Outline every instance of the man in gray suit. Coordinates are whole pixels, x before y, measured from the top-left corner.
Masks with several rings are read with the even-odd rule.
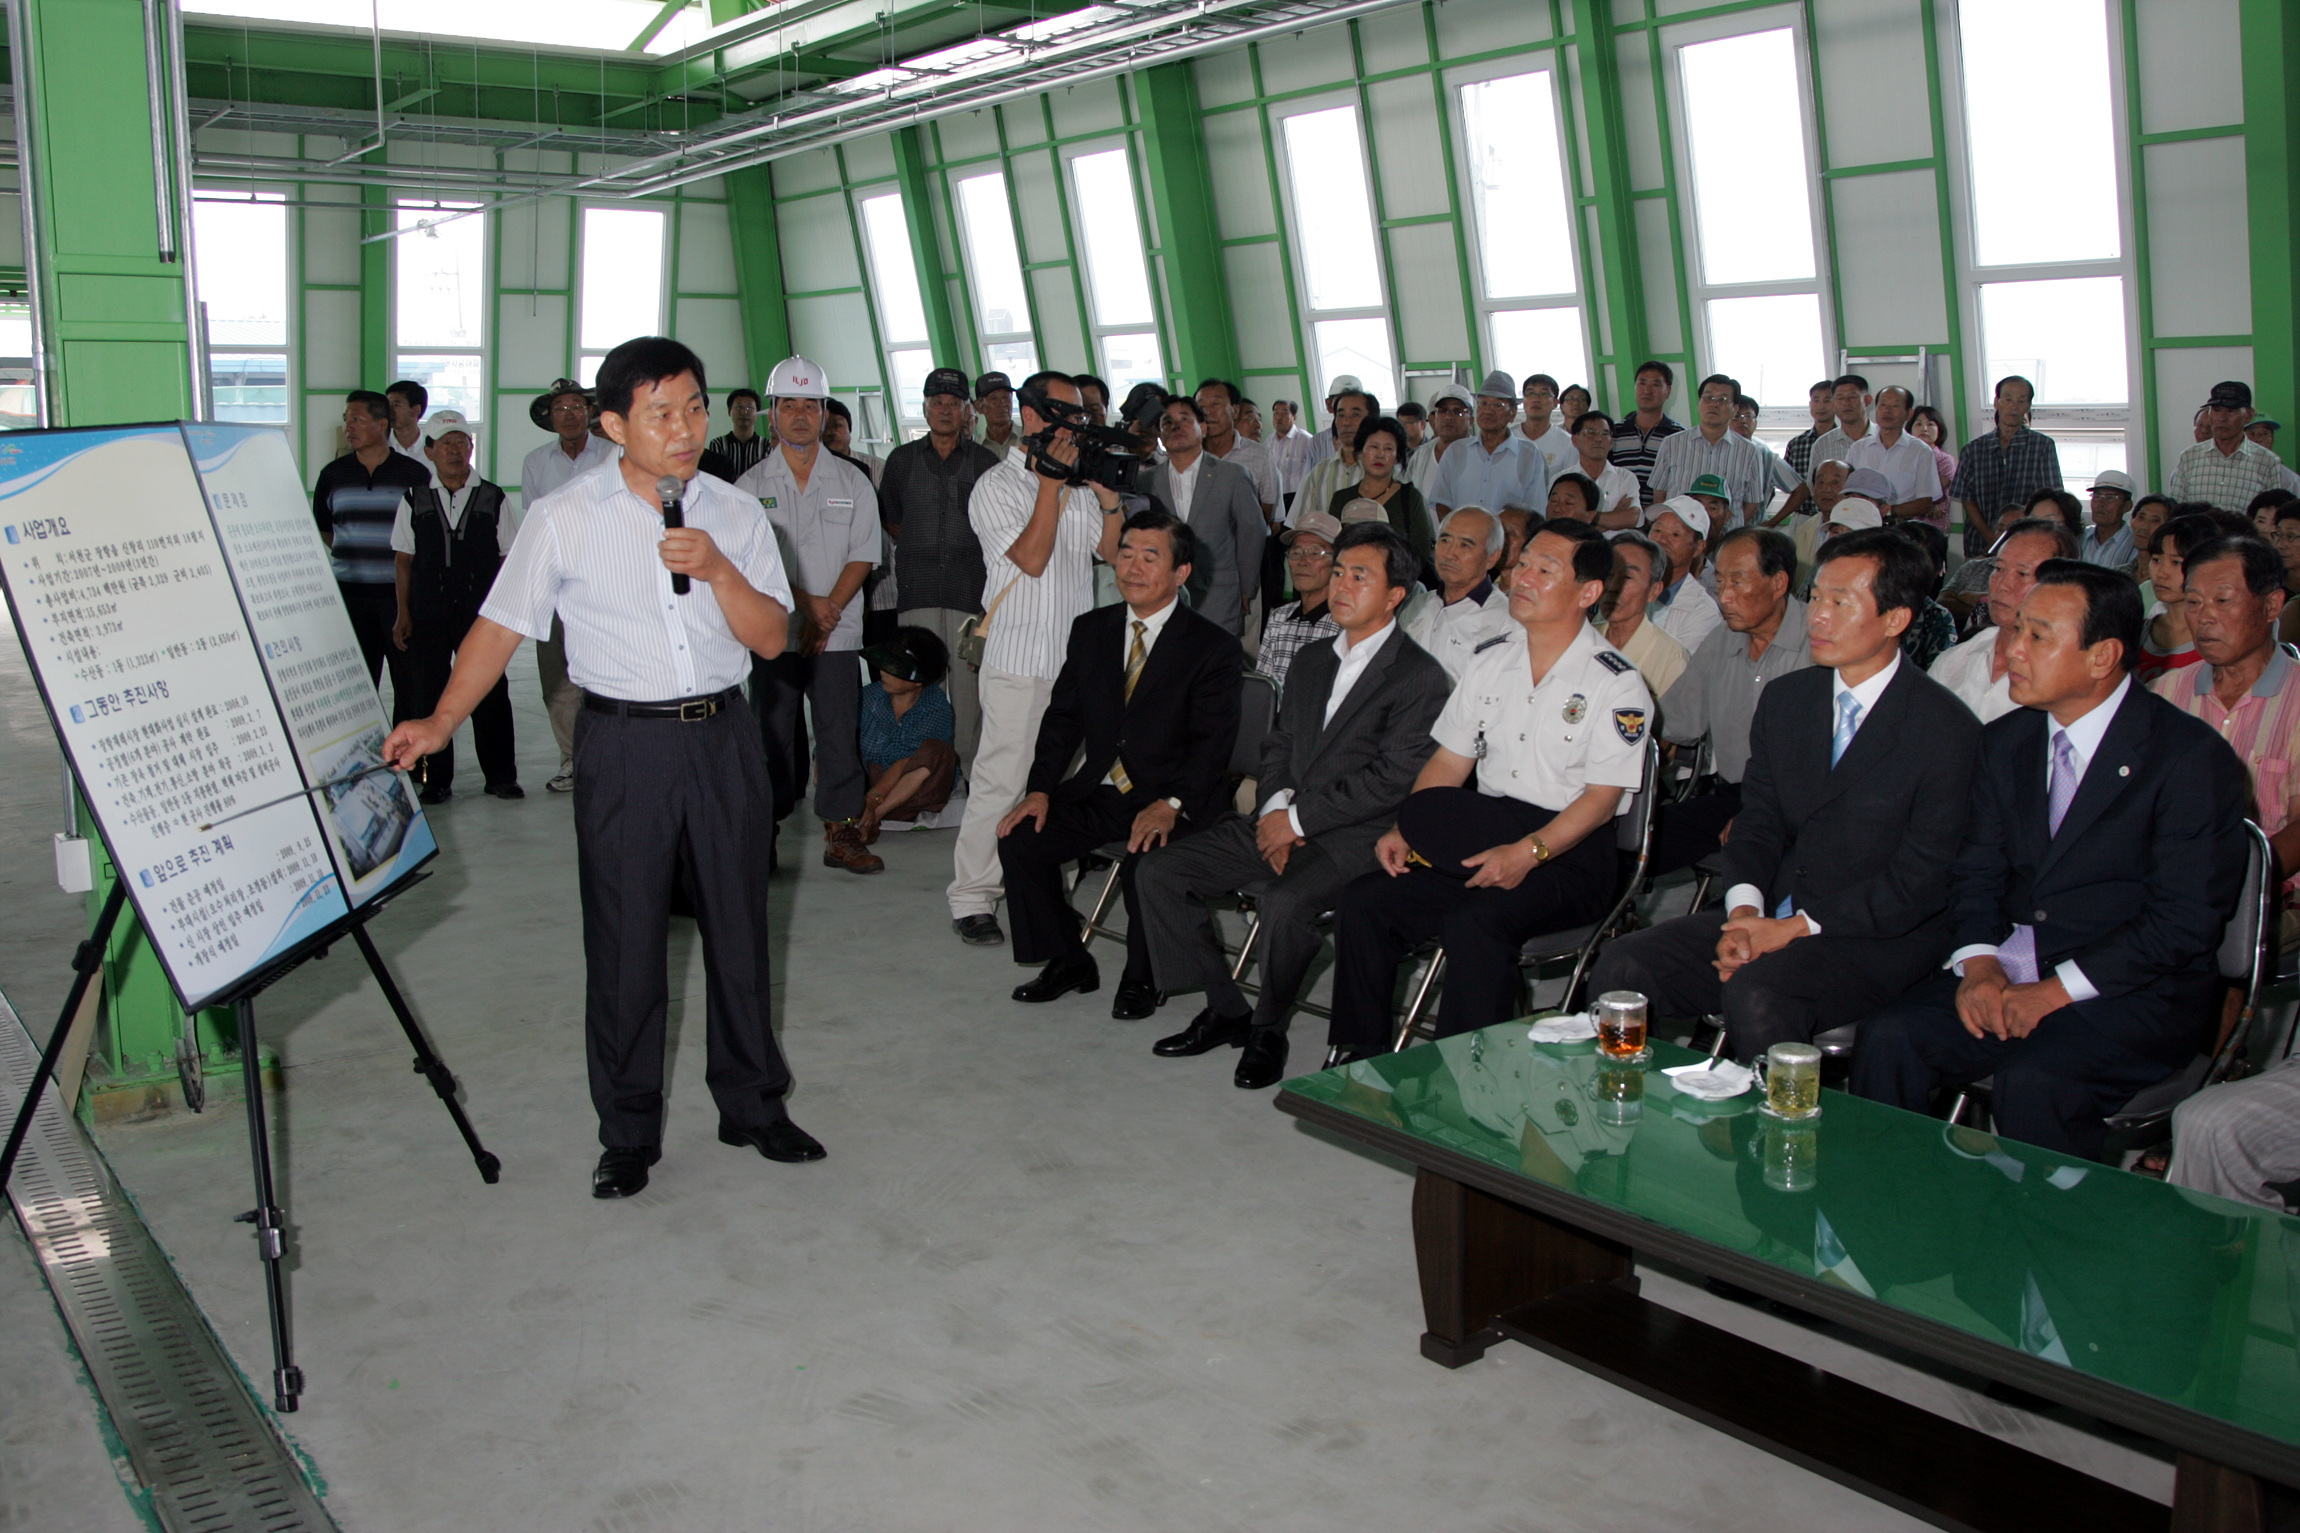
[[[1263,547],[1267,533],[1257,489],[1248,470],[1203,451],[1204,413],[1194,397],[1181,396],[1168,399],[1159,419],[1159,437],[1168,458],[1145,477],[1141,490],[1193,530],[1203,561],[1186,592],[1199,612],[1236,637],[1243,633],[1248,600],[1258,587]]]
[[[1375,848],[1434,748],[1429,732],[1451,689],[1443,666],[1402,632],[1395,615],[1418,579],[1419,559],[1403,536],[1383,522],[1364,522],[1343,529],[1336,544],[1328,608],[1342,631],[1332,642],[1309,645],[1294,659],[1277,719],[1262,748],[1257,783],[1261,809],[1252,822],[1236,813],[1145,858],[1137,872],[1138,904],[1157,984],[1163,993],[1202,989],[1207,1003],[1182,1033],[1157,1041],[1153,1052],[1169,1057],[1198,1055],[1228,1043],[1246,1050],[1233,1079],[1241,1089],[1267,1088],[1285,1073],[1288,1013],[1321,944],[1316,921],[1333,908],[1346,884],[1376,868]],[[1274,877],[1261,897],[1260,997],[1251,1011],[1233,982],[1203,900]]]

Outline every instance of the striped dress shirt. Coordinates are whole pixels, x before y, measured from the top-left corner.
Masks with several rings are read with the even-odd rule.
[[[1649,478],[1661,443],[1666,439],[1684,432],[1686,427],[1665,414],[1650,432],[1641,431],[1637,425],[1637,414],[1633,411],[1612,424],[1614,443],[1610,455],[1610,463],[1634,473],[1642,491],[1650,499]]]
[[[969,520],[981,544],[986,577],[981,599],[984,611],[998,601],[985,647],[983,668],[1051,682],[1059,676],[1073,622],[1093,605],[1093,561],[1103,530],[1103,513],[1091,489],[1073,486],[1062,490],[1055,542],[1043,575],[1027,576],[1006,554],[1030,522],[1041,476],[1028,468],[1024,457],[1015,454],[981,475],[969,499]]]
[[[1752,442],[1727,428],[1714,443],[1698,429],[1676,433],[1659,442],[1651,468],[1644,481],[1654,502],[1686,493],[1695,479],[1705,474],[1715,474],[1724,482],[1734,510],[1748,504],[1763,505],[1770,496],[1770,469]]]
[[[684,597],[675,593],[658,549],[663,532],[659,507],[626,487],[619,458],[585,472],[529,509],[480,615],[534,640],[547,639],[555,611],[563,621],[569,677],[586,691],[626,701],[659,701],[715,694],[741,683],[750,675],[752,652],[733,634],[710,586],[696,580]],[[792,600],[773,530],[757,502],[710,475],[697,474],[688,484],[683,505],[684,525],[704,531],[756,590],[790,610]]]
[[[2245,764],[2254,793],[2254,821],[2267,835],[2276,835],[2289,824],[2294,796],[2300,792],[2300,774],[2293,765],[2300,757],[2300,667],[2278,648],[2271,649],[2266,670],[2231,710],[2214,695],[2214,667],[2204,663],[2164,673],[2149,685],[2159,696],[2211,726]],[[2283,887],[2300,891],[2300,874],[2293,874]]]

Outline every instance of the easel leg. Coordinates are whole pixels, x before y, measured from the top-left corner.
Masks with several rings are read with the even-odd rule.
[[[126,900],[125,882],[115,879],[90,936],[78,945],[72,960],[75,977],[22,1101],[0,1159],[0,1189],[7,1184],[38,1107],[66,1047],[87,992],[101,965],[102,953]]]
[[[284,1239],[282,1214],[275,1202],[267,1123],[262,1098],[261,1073],[252,999],[241,999],[236,1003],[257,1207],[238,1220],[254,1224],[267,1287],[267,1301],[275,1362],[274,1376],[275,1408],[283,1414],[296,1411],[303,1386],[302,1372],[292,1361],[283,1276]]]
[[[430,1047],[363,924],[354,924],[350,930],[379,986],[414,1049],[414,1072],[424,1076],[441,1100],[470,1151],[485,1183],[496,1184],[500,1176],[500,1160],[482,1146],[456,1097],[457,1080]]]

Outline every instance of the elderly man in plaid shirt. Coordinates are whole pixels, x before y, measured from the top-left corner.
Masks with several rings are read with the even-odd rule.
[[[2054,440],[2027,427],[2035,390],[2027,378],[2012,374],[1997,382],[1994,392],[1995,430],[1968,441],[1958,456],[1958,469],[1948,493],[1963,505],[1966,556],[1986,553],[1996,520],[2007,506],[2024,504],[2037,489],[2062,487],[2061,473]]]
[[[1333,572],[1334,545],[1341,533],[1341,523],[1329,513],[1304,511],[1280,536],[1286,547],[1286,569],[1297,599],[1274,610],[1265,623],[1255,669],[1283,688],[1294,657],[1310,644],[1332,638],[1341,631],[1328,611],[1327,595]]]
[[[2240,381],[2224,381],[2213,386],[2204,412],[2208,436],[2181,452],[2167,481],[2167,491],[2177,501],[2204,501],[2221,510],[2246,515],[2250,501],[2261,492],[2281,487],[2283,464],[2274,453],[2247,438],[2246,430],[2253,417],[2251,388]]]

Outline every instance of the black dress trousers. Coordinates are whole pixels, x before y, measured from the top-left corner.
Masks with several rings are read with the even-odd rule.
[[[586,708],[577,718],[575,804],[587,977],[586,1022],[589,1077],[603,1147],[642,1148],[660,1145],[663,1122],[667,925],[672,888],[683,865],[691,882],[707,977],[707,1084],[724,1124],[754,1130],[782,1119],[791,1078],[770,1024],[768,865],[773,820],[766,765],[751,710],[738,698],[709,720],[631,719]]]
[[[423,719],[436,710],[452,671],[453,659],[477,616],[476,610],[417,609],[411,613],[412,631],[401,669],[408,680],[405,717]],[[470,715],[476,749],[485,783],[489,786],[516,784],[518,778],[512,709],[507,678],[500,677]],[[451,790],[455,774],[455,748],[452,735],[442,749],[425,758],[421,770],[424,786]]]
[[[380,691],[385,675],[389,675],[394,695],[393,724],[427,715],[411,712],[412,685],[401,651],[392,643],[391,634],[397,619],[397,595],[394,585],[337,582],[369,676]]]
[[[1084,798],[1054,803],[1041,831],[1026,819],[998,842],[1014,956],[1018,963],[1039,964],[1084,954],[1082,915],[1071,903],[1062,878],[1064,865],[1111,842],[1127,839],[1137,811],[1116,788],[1106,783],[1096,786]],[[1153,982],[1146,926],[1139,915],[1135,876],[1140,857],[1128,854],[1121,863],[1121,888],[1127,915],[1125,980],[1147,984]],[[1188,820],[1177,820],[1175,839],[1190,829]]]

